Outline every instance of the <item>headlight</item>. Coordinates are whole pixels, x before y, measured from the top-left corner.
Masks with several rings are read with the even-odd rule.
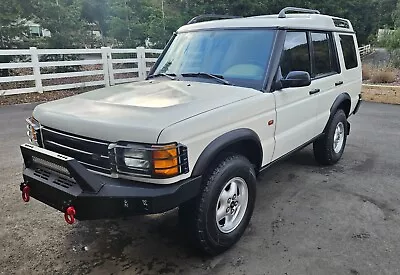
[[[40,129],[41,127],[39,122],[32,117],[26,119],[27,125],[27,135],[29,139],[30,143],[34,144],[32,145],[40,146],[41,142],[40,133]]]
[[[148,154],[144,149],[139,147],[134,146],[131,148],[125,149],[123,155],[124,153],[124,162],[126,166],[132,168],[145,169],[149,169],[150,167],[150,163],[149,159]]]
[[[131,175],[141,175],[159,178],[167,178],[188,172],[188,165],[187,150],[185,146],[174,143],[166,145],[141,145],[129,143],[118,143],[115,148],[116,165],[117,173]]]

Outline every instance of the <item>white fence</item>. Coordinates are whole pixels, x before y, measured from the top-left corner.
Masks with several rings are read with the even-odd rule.
[[[361,57],[365,56],[371,53],[372,53],[372,48],[370,44],[359,48],[360,53]]]
[[[142,46],[135,49],[113,49],[108,47],[104,47],[100,49],[38,49],[33,47],[25,50],[0,50],[0,56],[12,56],[21,61],[9,63],[0,63],[0,70],[7,69],[11,71],[13,76],[6,76],[0,77],[0,95],[9,95],[25,93],[50,91],[99,86],[108,86],[145,79],[152,65],[157,59],[162,50],[158,49],[146,49]],[[43,56],[56,56],[65,55],[78,57],[82,60],[54,61],[40,61]],[[71,68],[69,72],[65,72],[67,68]],[[57,83],[61,81],[65,83]]]
[[[10,70],[12,76],[0,76],[0,95],[9,95],[26,93],[62,90],[98,86],[112,86],[118,84],[146,79],[145,78],[152,65],[162,51],[161,49],[146,49],[142,46],[135,49],[113,49],[108,47],[104,47],[100,49],[38,49],[33,47],[25,50],[0,50],[0,56],[14,57],[19,62],[5,63],[0,63],[0,70]],[[65,55],[78,57],[82,60],[54,61],[49,61],[48,57],[46,61],[42,61],[44,56],[56,56]],[[360,53],[362,57],[372,52],[371,45],[360,47]]]

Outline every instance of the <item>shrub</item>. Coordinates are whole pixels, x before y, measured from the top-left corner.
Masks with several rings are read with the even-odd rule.
[[[372,75],[372,69],[371,67],[367,65],[363,65],[362,70],[362,80],[370,80]]]
[[[392,83],[396,81],[396,73],[394,69],[388,67],[386,68],[378,68],[374,70],[373,71],[371,75],[370,79],[372,83]]]
[[[390,62],[391,66],[393,66],[395,68],[400,68],[400,49],[394,49],[390,50]]]

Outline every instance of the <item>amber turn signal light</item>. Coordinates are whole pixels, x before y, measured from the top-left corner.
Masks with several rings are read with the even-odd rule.
[[[176,145],[168,145],[166,146],[158,147],[154,147],[154,151],[152,152],[153,160],[154,174],[163,177],[172,177],[178,175],[180,171],[179,168],[178,153],[178,149]]]

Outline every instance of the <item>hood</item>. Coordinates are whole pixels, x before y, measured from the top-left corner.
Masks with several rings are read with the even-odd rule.
[[[121,141],[130,141],[150,143],[156,143],[160,133],[164,128],[197,115],[246,98],[259,94],[259,91],[247,88],[198,82],[178,81],[153,81],[134,82],[132,83],[104,88],[40,105],[35,108],[33,116],[44,126],[83,136],[112,142]]]

